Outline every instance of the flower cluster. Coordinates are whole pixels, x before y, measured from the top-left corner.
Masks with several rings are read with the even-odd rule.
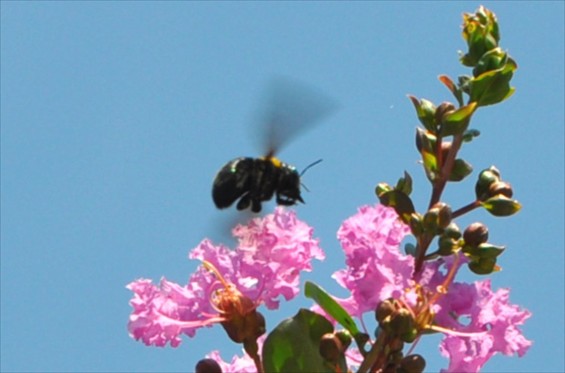
[[[478,372],[487,360],[497,353],[523,355],[532,343],[522,335],[518,327],[530,316],[530,312],[509,303],[509,290],[503,289],[493,292],[489,280],[475,282],[471,284],[450,281],[466,259],[456,260],[450,257],[426,263],[417,280],[413,280],[414,264],[413,257],[401,253],[399,249],[400,243],[409,230],[400,220],[392,208],[377,205],[361,207],[357,214],[346,220],[337,233],[346,256],[347,269],[336,272],[333,277],[352,294],[350,298],[338,301],[353,315],[359,317],[366,312],[373,312],[379,303],[390,298],[400,299],[414,311],[420,295],[425,294],[428,299],[428,311],[434,315],[434,325],[440,326],[425,325],[431,330],[442,331],[445,335],[440,347],[441,353],[450,359],[449,366],[445,372]]]
[[[238,225],[233,232],[240,242],[234,251],[222,245],[215,245],[206,239],[190,252],[189,258],[201,260],[217,270],[226,282],[232,286],[243,296],[253,301],[256,305],[263,304],[269,309],[277,309],[280,295],[289,301],[299,293],[300,272],[312,270],[311,259],[323,260],[324,254],[318,245],[318,241],[312,238],[313,229],[297,219],[293,211],[277,208],[273,214],[251,220],[247,225]],[[226,316],[213,300],[217,295],[219,288],[218,278],[206,268],[200,267],[190,277],[186,285],[180,285],[162,278],[158,287],[149,279],[139,279],[126,286],[135,294],[130,302],[133,308],[128,327],[131,336],[137,340],[141,340],[147,345],[164,346],[168,343],[175,348],[181,343],[180,335],[183,333],[192,338],[198,328],[226,321]]]

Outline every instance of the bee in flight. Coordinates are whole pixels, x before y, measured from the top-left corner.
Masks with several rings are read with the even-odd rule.
[[[279,160],[275,155],[282,145],[295,135],[317,122],[334,108],[333,102],[325,96],[299,84],[285,80],[274,80],[269,92],[270,94],[266,112],[259,121],[263,135],[262,140],[267,149],[265,156],[257,158],[249,157],[241,157],[233,159],[223,166],[215,177],[212,189],[212,198],[217,208],[221,209],[229,207],[237,200],[236,210],[244,210],[250,207],[252,212],[257,213],[261,211],[261,203],[270,200],[275,196],[277,205],[291,206],[299,202],[304,203],[301,193],[301,185],[300,178],[307,169],[321,161],[317,161],[308,166],[300,173],[292,166]]]

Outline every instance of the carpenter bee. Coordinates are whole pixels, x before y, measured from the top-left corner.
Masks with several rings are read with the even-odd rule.
[[[301,195],[301,184],[300,179],[305,170],[322,160],[317,161],[310,165],[300,173],[292,166],[279,160],[275,155],[288,140],[321,119],[328,114],[335,106],[329,98],[301,84],[287,80],[278,79],[272,82],[268,92],[268,101],[265,112],[259,118],[259,133],[263,133],[261,140],[266,147],[265,156],[257,158],[249,157],[241,157],[233,159],[223,166],[214,178],[212,190],[212,198],[217,208],[221,209],[229,207],[237,200],[236,210],[244,210],[250,207],[252,212],[257,213],[261,211],[261,203],[270,200],[275,196],[277,204],[288,206],[304,201]]]

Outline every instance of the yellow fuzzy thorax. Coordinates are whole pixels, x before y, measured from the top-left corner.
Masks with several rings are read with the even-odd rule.
[[[282,162],[277,158],[273,157],[263,157],[261,158],[270,161],[275,167],[280,168],[282,166]]]

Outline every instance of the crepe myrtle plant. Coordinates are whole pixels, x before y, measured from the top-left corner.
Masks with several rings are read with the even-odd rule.
[[[495,216],[510,216],[521,210],[511,187],[494,165],[479,171],[469,203],[455,208],[441,198],[446,185],[464,180],[473,173],[471,165],[458,156],[459,150],[477,137],[480,131],[469,127],[473,114],[482,107],[501,103],[515,92],[509,83],[518,65],[499,45],[500,36],[495,14],[481,6],[475,13],[463,15],[463,35],[469,49],[459,57],[462,64],[472,69],[471,75],[460,76],[456,81],[442,74],[439,78],[456,100],[437,105],[425,99],[409,96],[422,127],[416,129],[416,147],[432,191],[426,211],[418,212],[411,199],[412,179],[406,172],[394,186],[384,183],[377,184],[376,193],[380,204],[359,207],[357,213],[343,222],[336,235],[345,253],[345,267],[331,276],[351,294],[344,299],[333,296],[311,281],[304,284],[305,295],[316,303],[311,309],[303,309],[269,330],[259,307],[271,310],[278,308],[282,297],[287,301],[299,295],[301,271],[312,271],[312,259],[323,260],[325,256],[310,226],[298,219],[294,211],[278,206],[273,213],[236,226],[232,232],[239,242],[234,250],[204,239],[188,256],[202,263],[183,286],[162,278],[157,286],[147,279],[139,279],[126,286],[133,294],[128,328],[131,337],[150,346],[180,346],[182,334],[193,338],[199,328],[220,324],[233,342],[243,345],[243,354],[225,362],[218,351],[212,351],[194,366],[195,372],[377,372],[416,373],[425,371],[426,359],[415,351],[416,343],[427,335],[441,332],[440,353],[450,360],[443,372],[478,372],[491,357],[498,353],[523,356],[533,342],[525,338],[519,328],[530,316],[530,312],[510,303],[508,289],[492,289],[490,280],[480,278],[501,270],[498,261],[505,248],[489,242],[489,231],[484,223],[476,222],[462,229],[455,223],[458,217],[480,208]],[[472,283],[456,281],[456,274],[466,269],[480,277]],[[413,243],[400,248],[405,237],[410,235]],[[368,315],[373,319],[370,328],[363,318]]]

